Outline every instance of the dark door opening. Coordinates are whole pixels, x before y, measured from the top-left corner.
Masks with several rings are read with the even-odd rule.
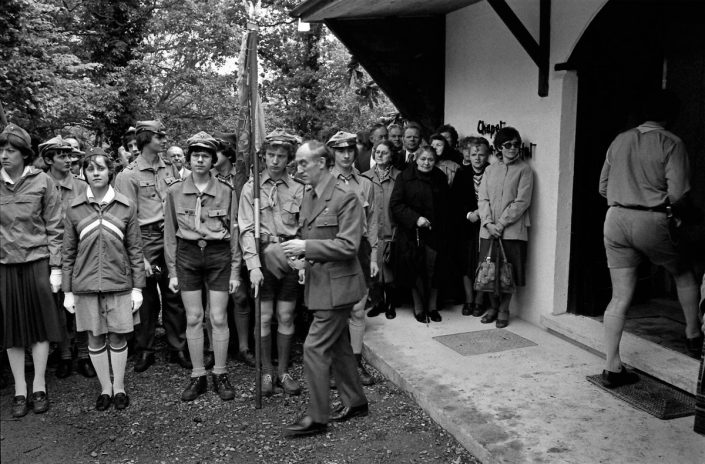
[[[568,63],[577,71],[579,81],[569,287],[569,312],[600,318],[611,296],[610,281],[602,239],[602,229],[607,203],[598,193],[598,181],[607,148],[617,134],[638,124],[639,97],[646,91],[663,87],[676,91],[682,102],[681,116],[671,130],[685,140],[691,159],[693,193],[698,204],[705,205],[705,3],[690,1],[639,1],[611,0],[599,13],[581,39]],[[627,322],[627,330],[680,350],[682,333],[682,316],[672,280],[664,270],[646,263],[639,268],[639,282],[630,316],[635,320]],[[705,259],[705,230],[692,253],[700,277]]]

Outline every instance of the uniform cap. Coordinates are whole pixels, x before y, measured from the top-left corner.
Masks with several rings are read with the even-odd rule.
[[[150,131],[156,134],[161,135],[166,135],[165,129],[163,125],[160,121],[156,120],[152,120],[148,121],[137,121],[136,124],[135,132],[139,133],[143,131]]]
[[[265,137],[265,142],[271,146],[280,145],[288,145],[293,146],[298,144],[297,137],[293,135],[288,133],[282,129],[276,129]]]
[[[100,147],[94,147],[89,150],[88,155],[89,156],[96,155],[109,156],[111,156],[106,153],[104,149]]]
[[[31,137],[25,130],[18,126],[10,122],[5,128],[0,135],[4,138],[9,138],[11,135],[13,138],[12,143],[16,145],[20,145],[24,148],[31,150]]]
[[[352,146],[356,145],[357,138],[356,134],[346,132],[342,131],[339,131],[329,139],[326,145],[332,148],[340,148]]]
[[[46,153],[51,150],[66,151],[70,152],[73,151],[73,146],[65,140],[59,135],[48,140],[38,145],[39,151],[39,156],[45,156]]]
[[[136,135],[136,129],[134,126],[130,126],[126,131],[124,134],[124,136]]]
[[[190,150],[196,147],[201,147],[213,151],[217,151],[218,141],[209,134],[203,131],[202,131],[192,136],[192,137],[187,140],[188,147]]]

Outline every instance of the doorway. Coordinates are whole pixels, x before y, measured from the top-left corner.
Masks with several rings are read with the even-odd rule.
[[[639,97],[646,91],[662,88],[672,89],[681,99],[682,107],[679,119],[670,129],[684,140],[691,159],[693,196],[697,204],[705,207],[705,6],[702,2],[686,1],[640,1],[610,0],[595,18],[577,45],[568,63],[577,73],[579,78],[569,285],[569,312],[600,319],[612,294],[602,237],[602,227],[607,206],[606,200],[598,194],[598,183],[607,148],[617,134],[638,125]],[[662,269],[645,262],[639,269],[639,279],[626,330],[660,344],[682,352],[683,319],[672,278]],[[700,278],[705,261],[705,228],[694,232],[692,255]]]

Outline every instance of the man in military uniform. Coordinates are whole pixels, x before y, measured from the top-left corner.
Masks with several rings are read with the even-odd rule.
[[[298,235],[299,210],[303,199],[304,185],[288,176],[287,164],[294,159],[296,138],[282,130],[275,130],[265,138],[265,156],[266,168],[260,175],[260,211],[261,251],[256,248],[254,233],[254,183],[251,178],[244,186],[238,214],[241,248],[255,295],[259,292],[261,296],[261,325],[262,393],[267,396],[273,393],[275,384],[280,385],[286,394],[300,395],[300,386],[288,371],[289,356],[294,335],[294,314],[299,293],[298,272],[292,268],[278,279],[268,268],[260,254],[267,246],[294,238]],[[276,309],[277,325],[278,371],[274,374],[271,352],[271,321]]]
[[[355,134],[339,131],[327,142],[327,146],[333,151],[334,164],[331,169],[331,173],[340,185],[355,192],[363,207],[363,234],[358,253],[358,257],[364,273],[367,289],[371,288],[378,271],[377,256],[378,230],[378,220],[375,208],[373,183],[370,179],[361,175],[352,167],[357,155],[356,138]],[[349,322],[349,326],[352,349],[355,356],[363,385],[371,385],[375,382],[362,363],[362,350],[365,325],[365,309],[368,292],[353,306]]]
[[[329,171],[330,155],[323,143],[310,141],[303,144],[295,155],[303,182],[311,186],[305,192],[299,219],[302,238],[285,241],[281,246],[288,259],[304,258],[306,262],[305,304],[313,313],[313,321],[304,345],[304,371],[309,387],[311,398],[307,416],[286,428],[286,434],[292,437],[326,433],[329,417],[329,375],[331,367],[343,404],[329,419],[341,421],[368,414],[368,403],[362,387],[350,343],[348,325],[351,309],[365,295],[365,280],[357,256],[363,229],[363,214],[360,202],[354,192],[340,185]]]
[[[85,192],[87,184],[73,175],[70,170],[73,147],[59,135],[39,145],[39,153],[48,167],[47,174],[51,177],[61,196],[61,213],[63,219],[72,200]],[[59,345],[61,360],[56,372],[57,378],[65,378],[71,375],[73,367],[71,344],[72,338],[76,340],[78,360],[77,369],[84,377],[95,377],[96,373],[89,359],[87,332],[75,332],[75,315],[62,312],[61,322],[65,322],[65,339]],[[63,307],[63,292],[59,292],[59,298],[58,307]]]
[[[136,125],[136,140],[141,153],[135,161],[118,174],[115,185],[116,190],[127,196],[137,206],[139,226],[140,225],[147,278],[147,286],[143,292],[144,301],[139,310],[141,323],[135,328],[137,359],[134,368],[136,372],[144,372],[154,363],[155,330],[160,308],[159,292],[162,298],[162,320],[166,331],[170,362],[176,362],[184,368],[191,369],[191,363],[184,352],[186,347],[185,334],[186,321],[184,308],[179,295],[169,291],[164,252],[164,203],[167,188],[178,179],[178,172],[172,164],[164,161],[158,153],[165,150],[166,134],[160,121],[138,121]]]

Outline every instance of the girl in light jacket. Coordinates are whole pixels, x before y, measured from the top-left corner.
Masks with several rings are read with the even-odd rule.
[[[529,212],[533,188],[533,173],[531,168],[521,155],[521,138],[519,132],[511,127],[504,127],[495,135],[494,144],[501,156],[498,162],[487,167],[480,184],[478,195],[478,204],[481,222],[480,237],[480,259],[484,259],[488,252],[493,239],[502,239],[507,261],[512,264],[515,286],[525,286],[525,266],[528,236],[528,229],[530,225]],[[497,329],[507,327],[509,320],[509,305],[512,293],[502,293],[498,300],[492,296],[492,307],[481,319],[482,323],[496,322]],[[493,250],[496,256],[498,252],[496,245]]]
[[[77,331],[88,331],[89,354],[102,388],[96,402],[96,409],[103,412],[113,404],[118,411],[129,406],[129,398],[125,391],[124,378],[127,355],[126,335],[132,332],[139,321],[138,310],[142,303],[142,289],[145,285],[144,260],[136,207],[127,197],[115,191],[111,185],[115,172],[114,161],[101,151],[86,157],[83,162],[83,168],[89,188],[70,203],[64,222],[65,231],[62,254],[62,286],[65,293],[64,306],[71,313],[75,312]],[[112,363],[113,382],[109,370]]]

